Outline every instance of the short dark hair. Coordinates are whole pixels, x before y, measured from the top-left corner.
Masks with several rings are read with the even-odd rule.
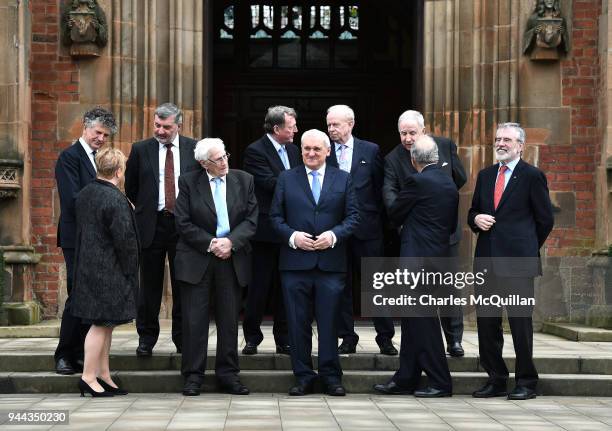
[[[115,118],[112,112],[102,107],[98,106],[86,112],[83,117],[83,124],[85,128],[91,128],[97,123],[106,128],[109,129],[111,135],[114,135],[118,129]]]
[[[263,127],[266,133],[273,133],[274,129],[274,126],[284,126],[285,122],[285,114],[294,118],[297,119],[296,111],[292,108],[284,106],[273,106],[268,108],[267,114],[266,114]]]
[[[183,114],[181,110],[175,105],[171,103],[165,103],[158,106],[155,110],[155,115],[161,119],[164,120],[172,116],[175,116],[174,120],[175,124],[181,125],[183,120]]]

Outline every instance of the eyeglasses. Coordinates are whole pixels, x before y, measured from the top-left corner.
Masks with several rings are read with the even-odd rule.
[[[214,160],[210,159],[208,159],[208,161],[216,165],[221,163],[225,161],[226,162],[228,161],[230,157],[230,153],[225,153],[224,155]]]

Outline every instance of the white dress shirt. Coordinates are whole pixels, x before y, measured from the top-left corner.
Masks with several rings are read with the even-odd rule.
[[[508,169],[504,172],[504,191],[507,186],[518,163],[521,157],[517,157],[516,159],[510,162],[506,163],[505,164],[505,165]],[[502,165],[504,165],[501,161],[498,167],[498,175]]]
[[[339,167],[343,170],[350,173],[352,162],[354,144],[354,140],[352,136],[350,136],[346,143],[346,147],[344,151],[345,153],[345,163],[343,164],[340,163],[341,148],[343,144],[336,142],[335,143],[336,158],[338,162]]]
[[[79,142],[82,146],[86,152],[93,166],[95,171],[97,172],[97,168],[95,162],[95,157],[93,154],[94,150],[87,144],[85,140],[81,137],[80,139],[79,137]]]
[[[165,173],[165,164],[167,149],[164,144],[159,143],[159,186],[158,205],[157,210],[162,211],[165,207],[165,189],[164,185]],[[173,154],[174,169],[175,191],[176,197],[178,197],[178,179],[180,175],[180,162],[179,139],[178,133],[173,141],[171,149]]]

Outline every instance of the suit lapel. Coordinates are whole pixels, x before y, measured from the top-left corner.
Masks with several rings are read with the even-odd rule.
[[[505,188],[500,201],[496,210],[498,212],[505,202],[515,189],[520,177],[520,174],[523,167],[523,163],[521,159],[517,164],[511,174],[510,180]],[[495,176],[497,178],[497,171]]]
[[[206,170],[202,169],[201,175],[198,180],[198,191],[202,196],[204,201],[215,215],[216,216],[216,211],[212,194],[210,184]],[[216,218],[215,219],[215,226],[216,224]]]
[[[353,173],[358,166],[363,156],[362,148],[363,148],[358,139],[354,138],[353,145],[352,160],[350,172]]]
[[[96,178],[96,171],[87,153],[81,144],[79,140],[78,140],[72,145],[76,145],[81,159],[84,164],[85,164],[86,168],[93,178]]]
[[[303,169],[299,169],[296,171],[297,179],[298,182],[305,192],[309,199],[313,205],[313,206],[316,205],[314,198],[312,194],[312,190],[309,183],[306,172],[305,168]],[[320,198],[319,201],[320,203]]]
[[[319,206],[323,202],[326,197],[327,196],[332,184],[335,180],[336,175],[337,171],[333,169],[326,168],[325,175],[323,180],[323,184],[319,201]]]
[[[300,154],[298,149],[295,145],[286,146],[291,169],[292,168],[298,166],[300,163]]]
[[[271,140],[266,136],[264,136],[264,146],[265,150],[269,157],[280,171],[286,170],[282,161],[280,156]]]
[[[236,196],[243,196],[240,192],[240,185],[236,177],[229,171],[226,177],[226,201],[228,212],[228,216],[231,227],[233,225],[232,221],[234,220],[234,213],[236,209]]]
[[[326,162],[327,164],[338,168],[339,166],[337,159],[336,152],[336,145],[333,141],[331,144],[330,155],[327,157]]]
[[[188,160],[194,159],[193,149],[188,147],[186,141],[183,137],[179,135],[179,143],[180,165],[180,173],[181,175],[187,172],[187,169],[189,165]]]
[[[418,173],[412,164],[412,163],[409,151],[405,150],[405,148],[401,147],[400,149],[399,147],[400,160],[403,168],[407,175],[412,175]]]
[[[159,142],[155,138],[151,138],[148,142],[146,148],[147,159],[148,159],[150,166],[150,171],[154,178],[154,183],[156,186],[157,191],[156,196],[159,192]]]

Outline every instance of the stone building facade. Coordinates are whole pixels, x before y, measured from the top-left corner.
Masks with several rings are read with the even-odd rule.
[[[215,4],[214,0],[97,0],[108,25],[108,42],[95,57],[75,57],[62,42],[62,15],[73,2],[61,0],[0,0],[0,44],[5,58],[0,67],[0,243],[4,252],[4,303],[11,303],[13,320],[36,318],[37,303],[43,316],[52,318],[61,312],[65,287],[65,272],[61,250],[55,246],[59,207],[53,169],[59,153],[81,135],[81,113],[97,104],[111,108],[120,122],[120,131],[111,144],[129,154],[131,143],[151,135],[152,111],[156,105],[170,100],[185,111],[183,134],[199,138],[212,132],[216,106],[212,101],[216,91],[213,74],[215,58]],[[566,268],[583,283],[572,283],[545,298],[555,303],[555,317],[581,321],[590,307],[612,302],[605,294],[607,282],[594,282],[592,267],[569,263],[573,257],[588,258],[612,245],[612,114],[607,111],[612,98],[612,28],[612,13],[607,0],[560,0],[570,42],[569,52],[551,60],[538,61],[523,53],[523,35],[536,0],[422,0],[414,2],[416,42],[413,60],[417,72],[406,86],[414,87],[412,107],[424,112],[430,131],[454,138],[469,175],[469,182],[461,191],[460,213],[465,217],[478,171],[493,162],[492,143],[497,122],[518,121],[526,128],[528,138],[524,157],[546,172],[555,209],[556,226],[545,246],[544,255],[560,259],[551,261],[562,275]],[[462,256],[470,256],[475,239],[465,226]]]

